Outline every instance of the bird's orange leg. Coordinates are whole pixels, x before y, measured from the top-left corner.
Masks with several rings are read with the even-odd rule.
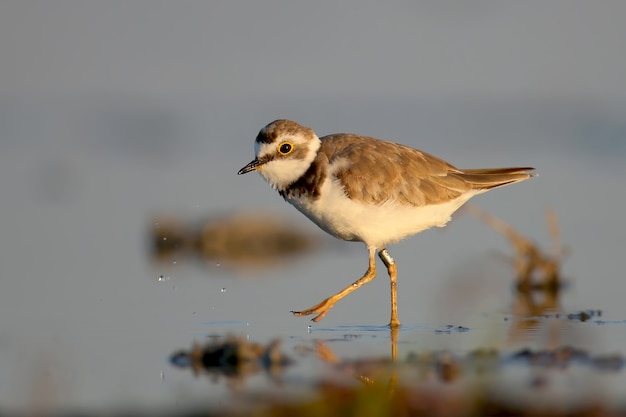
[[[314,314],[318,314],[311,320],[318,323],[334,306],[339,300],[366,284],[372,281],[376,277],[375,256],[376,248],[369,248],[369,266],[365,274],[351,285],[324,300],[318,304],[308,309],[301,311],[291,311],[296,316],[304,316]]]
[[[390,328],[395,329],[400,328],[400,322],[398,318],[397,307],[397,270],[396,263],[387,250],[384,247],[378,254],[380,258],[386,266],[387,268],[390,279],[391,295],[391,317],[389,325]]]

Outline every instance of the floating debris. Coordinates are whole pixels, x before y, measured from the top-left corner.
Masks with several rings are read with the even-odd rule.
[[[534,351],[530,349],[523,349],[513,354],[509,359],[514,361],[519,360],[523,360],[532,366],[540,366],[544,368],[554,367],[557,368],[566,368],[574,363],[582,365],[587,365],[593,368],[603,370],[620,371],[624,364],[624,359],[621,355],[617,354],[593,356],[586,350],[574,348],[569,346],[565,346],[554,349]]]
[[[585,310],[573,313],[567,314],[567,319],[570,320],[576,320],[584,322],[588,321],[592,318],[597,317],[601,317],[602,315],[602,310],[598,309],[596,310]]]
[[[195,343],[190,351],[180,351],[173,354],[170,359],[173,365],[184,368],[191,368],[195,375],[203,371],[209,374],[231,377],[246,377],[262,370],[275,374],[280,372],[283,368],[291,363],[290,359],[279,351],[279,341],[272,342],[266,346],[249,342],[242,337],[228,336],[223,340],[215,341],[202,346]]]
[[[435,334],[445,334],[460,333],[467,332],[470,330],[468,327],[451,325],[446,325],[442,328],[434,330]]]

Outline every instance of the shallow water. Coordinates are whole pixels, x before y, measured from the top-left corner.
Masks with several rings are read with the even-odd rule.
[[[523,300],[515,299],[513,270],[497,253],[512,255],[507,240],[470,215],[460,215],[444,230],[430,230],[390,248],[399,268],[399,314],[403,325],[397,337],[397,358],[402,359],[413,353],[447,350],[461,357],[478,348],[492,348],[511,353],[523,348],[542,349],[570,346],[596,354],[624,354],[626,314],[622,260],[626,227],[623,221],[625,165],[623,102],[503,101],[446,101],[378,100],[359,107],[360,100],[331,103],[345,113],[329,117],[329,103],[317,100],[224,102],[202,101],[125,102],[53,97],[7,103],[0,108],[0,211],[2,287],[0,294],[0,403],[3,410],[98,410],[227,405],[233,403],[233,386],[224,379],[197,378],[189,370],[176,368],[168,360],[172,353],[213,336],[237,335],[261,344],[280,338],[282,351],[296,360],[275,382],[263,372],[250,376],[237,391],[306,392],[318,379],[342,373],[313,352],[320,341],[341,361],[391,357],[388,281],[381,263],[377,280],[344,299],[319,323],[292,316],[289,311],[309,307],[354,281],[367,268],[367,252],[361,244],[339,242],[325,236],[255,176],[238,177],[235,172],[253,157],[252,142],[259,128],[279,114],[314,126],[320,135],[339,130],[370,134],[423,149],[462,167],[530,165],[538,167],[539,177],[474,199],[475,203],[506,221],[549,251],[550,242],[544,216],[546,208],[555,208],[568,254],[562,271],[569,284],[558,301],[558,308],[541,317],[520,313]],[[149,252],[155,215],[173,215],[191,222],[238,211],[266,213],[296,225],[322,242],[315,251],[270,265],[247,266],[217,258],[204,262],[190,256],[155,262]],[[586,368],[610,399],[617,399],[626,389],[623,370],[605,373]],[[513,390],[526,382],[524,364],[509,367],[503,376]],[[599,309],[602,315],[584,321],[559,315]]]

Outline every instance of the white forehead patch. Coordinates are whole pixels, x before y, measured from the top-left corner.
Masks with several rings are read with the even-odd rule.
[[[263,144],[255,141],[254,145],[255,153],[256,157],[258,158],[260,155],[260,151]]]
[[[276,144],[274,143],[263,143],[255,142],[255,153],[257,157],[259,159],[266,155],[271,154],[275,154],[277,151]]]

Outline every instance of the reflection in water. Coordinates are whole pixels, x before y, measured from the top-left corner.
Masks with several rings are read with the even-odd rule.
[[[515,345],[525,341],[530,336],[537,332],[538,328],[545,325],[549,328],[548,339],[546,346],[554,348],[560,344],[560,336],[561,324],[558,319],[547,322],[544,319],[551,316],[555,319],[562,311],[559,300],[562,290],[555,288],[535,289],[519,287],[514,296],[512,307],[512,317],[508,340],[508,345]]]
[[[372,328],[366,326],[358,330],[353,329],[341,339],[314,340],[314,346],[296,347],[300,357],[312,353],[335,372],[316,381],[313,399],[285,403],[274,396],[255,396],[252,405],[263,405],[254,413],[261,416],[292,415],[358,416],[365,415],[465,415],[470,416],[495,415],[571,415],[572,410],[578,415],[603,415],[608,409],[596,390],[585,383],[597,374],[617,373],[623,370],[625,362],[621,354],[595,354],[584,349],[562,345],[541,349],[515,346],[508,350],[489,347],[475,349],[464,353],[439,349],[410,352],[403,358],[398,357],[399,329],[389,329],[390,353],[381,357],[341,358],[328,346],[331,341],[359,338],[354,332],[372,332]],[[190,352],[178,352],[172,356],[172,364],[191,368],[195,374],[202,373],[216,377],[225,376],[233,388],[241,387],[247,378],[263,370],[276,379],[291,361],[279,351],[277,341],[265,346],[249,343],[244,339],[231,336],[203,347],[195,346]],[[571,321],[575,323],[588,320],[602,312],[593,310],[567,313],[558,308],[561,291],[536,290],[517,291],[512,315],[518,319],[511,322],[510,333],[524,332],[523,322],[533,326],[541,320],[555,322]],[[472,330],[460,325],[429,333],[443,337],[452,333],[471,334]],[[337,373],[355,380],[358,384],[347,384]],[[568,404],[568,413],[561,413],[559,405]],[[570,382],[567,390],[563,390],[563,378]],[[364,414],[363,410],[378,410],[373,414]],[[553,342],[560,343],[556,336]],[[550,397],[550,402],[541,401]]]
[[[369,358],[361,360],[348,362],[343,361],[337,357],[324,341],[316,339],[314,351],[319,359],[325,362],[340,368],[343,373],[347,373],[352,377],[366,384],[372,384],[384,377],[388,378],[388,384],[390,388],[394,388],[397,384],[397,371],[394,366],[397,360],[397,351],[399,328],[386,328],[385,331],[389,331],[390,335],[390,358]]]
[[[347,386],[333,377],[321,382],[318,394],[330,408],[339,409],[361,410],[366,407],[374,407],[378,410],[400,410],[409,415],[466,415],[471,416],[494,415],[571,415],[572,410],[578,415],[606,415],[607,406],[585,381],[593,379],[593,372],[603,374],[620,372],[624,367],[624,357],[619,354],[593,354],[586,350],[567,346],[535,350],[527,348],[518,348],[512,351],[500,350],[492,348],[479,348],[461,355],[448,350],[439,350],[411,352],[402,360],[387,357],[352,359],[340,359],[325,342],[317,340],[315,344],[315,352],[321,360],[332,365],[334,369],[363,383],[353,386]],[[569,380],[571,385],[566,391],[562,390],[562,378]],[[331,393],[338,390],[344,394],[339,399]],[[299,407],[308,408],[311,403],[303,403]],[[541,402],[544,397],[552,398],[550,402]],[[392,334],[392,353],[395,349],[395,342]],[[360,415],[357,411],[343,415]],[[587,387],[585,392],[580,392],[580,386]],[[562,414],[564,403],[568,411]],[[285,405],[274,405],[282,410]],[[327,415],[341,415],[333,412]]]
[[[176,218],[170,217],[155,218],[150,229],[150,236],[152,255],[155,260],[166,262],[181,255],[188,255],[198,256],[202,259],[236,267],[271,265],[279,260],[312,251],[318,243],[310,236],[282,219],[268,215],[238,213],[211,218],[197,226],[191,226]]]

